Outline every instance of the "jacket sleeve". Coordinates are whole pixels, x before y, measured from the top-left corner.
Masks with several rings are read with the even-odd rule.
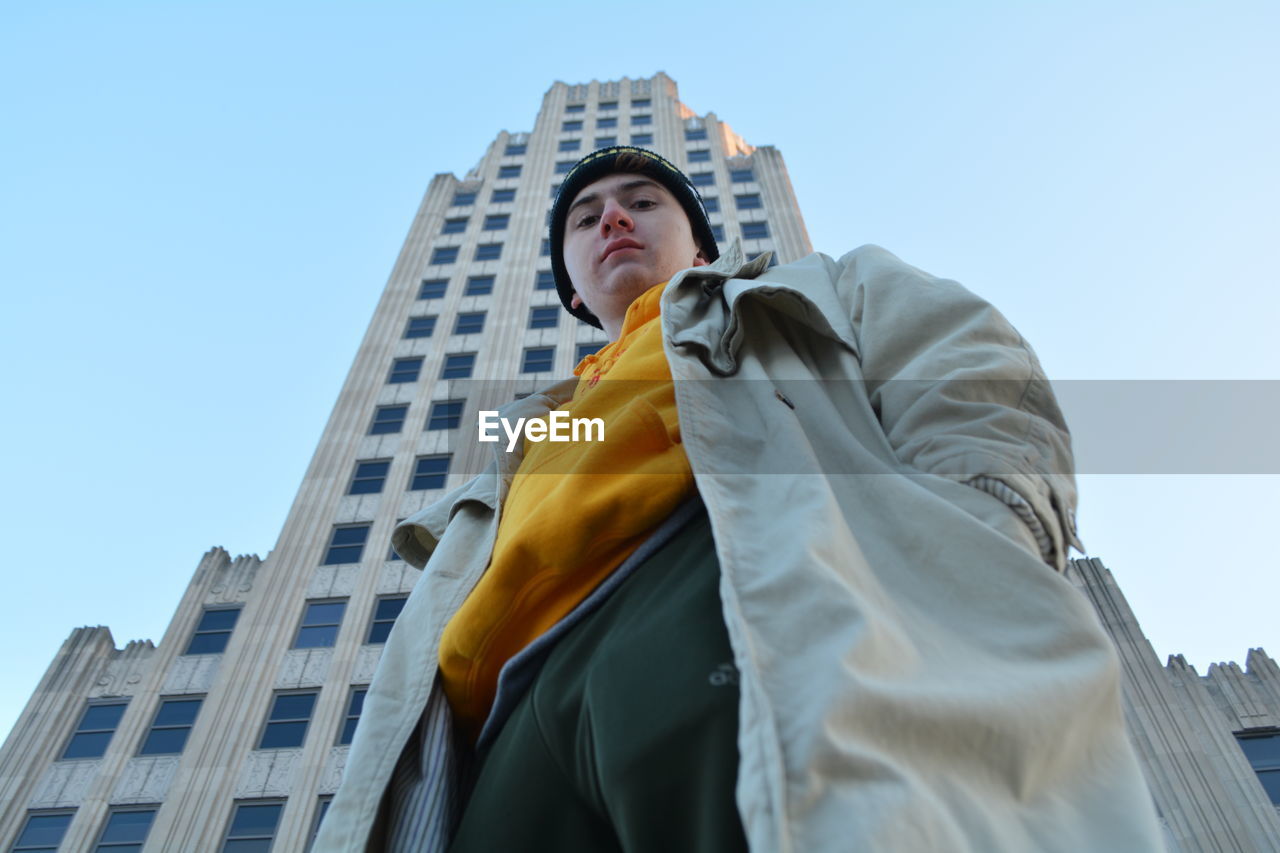
[[[837,289],[848,310],[870,400],[893,450],[904,463],[927,473],[952,478],[987,492],[1007,504],[1031,530],[1046,562],[1060,570],[1065,566],[1068,545],[1084,550],[1076,535],[1074,466],[1068,430],[1047,378],[1027,342],[994,307],[955,282],[934,278],[877,247],[862,247],[836,261]]]

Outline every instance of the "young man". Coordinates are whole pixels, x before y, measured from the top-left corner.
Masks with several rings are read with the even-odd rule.
[[[587,156],[567,175],[552,211],[553,270],[566,309],[608,331],[611,343],[579,366],[576,378],[506,407],[505,417],[544,415],[556,408],[601,417],[616,437],[605,447],[535,445],[497,454],[489,471],[405,522],[396,533],[397,551],[426,570],[389,639],[317,850],[977,850],[1161,850],[1153,809],[1120,715],[1117,659],[1089,604],[1058,575],[1074,537],[1070,441],[1047,382],[1026,343],[992,307],[954,283],[932,278],[874,247],[767,269],[767,257],[745,262],[736,244],[720,257],[698,194],[683,174],[651,151],[613,147]]]

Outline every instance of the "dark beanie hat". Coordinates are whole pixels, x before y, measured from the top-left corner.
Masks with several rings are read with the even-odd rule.
[[[571,301],[575,291],[564,263],[563,246],[568,208],[581,190],[598,179],[618,171],[615,164],[620,155],[631,154],[639,165],[625,170],[651,177],[671,192],[681,205],[691,224],[694,239],[709,262],[720,256],[701,196],[685,174],[663,157],[646,149],[629,146],[615,146],[600,149],[582,158],[566,175],[553,203],[550,226],[550,247],[554,279],[561,302],[570,313],[598,328],[602,327],[600,322],[584,304],[574,310]]]

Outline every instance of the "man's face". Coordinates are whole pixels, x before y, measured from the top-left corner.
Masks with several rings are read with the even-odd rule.
[[[681,269],[707,264],[694,240],[689,220],[677,199],[662,185],[638,173],[618,173],[600,179],[581,190],[571,204],[566,220],[563,252],[565,265],[575,289],[574,305],[583,302],[598,317],[611,339],[617,340],[628,306],[651,286],[666,281]]]

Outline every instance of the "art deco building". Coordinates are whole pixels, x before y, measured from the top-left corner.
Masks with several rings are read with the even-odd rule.
[[[748,255],[770,250],[784,264],[812,251],[780,152],[748,144],[712,113],[699,116],[679,101],[675,81],[660,73],[651,78],[550,87],[531,131],[499,134],[467,175],[438,174],[428,188],[279,537],[266,559],[212,549],[203,558],[160,643],[134,642],[118,650],[107,627],[77,628],[65,642],[0,751],[0,851],[304,851],[339,780],[363,698],[388,632],[419,574],[388,550],[391,527],[479,469],[473,443],[456,439],[477,413],[564,376],[606,337],[562,312],[550,273],[546,220],[553,195],[567,168],[586,152],[616,142],[653,148],[689,173],[707,201],[718,240],[740,239]],[[1178,850],[1276,850],[1280,831],[1273,803],[1280,797],[1280,670],[1260,649],[1250,653],[1247,673],[1233,664],[1211,667],[1206,679],[1177,659],[1161,668],[1109,574],[1096,560],[1074,563],[1069,575],[1096,604],[1126,660],[1128,715],[1169,835]]]

